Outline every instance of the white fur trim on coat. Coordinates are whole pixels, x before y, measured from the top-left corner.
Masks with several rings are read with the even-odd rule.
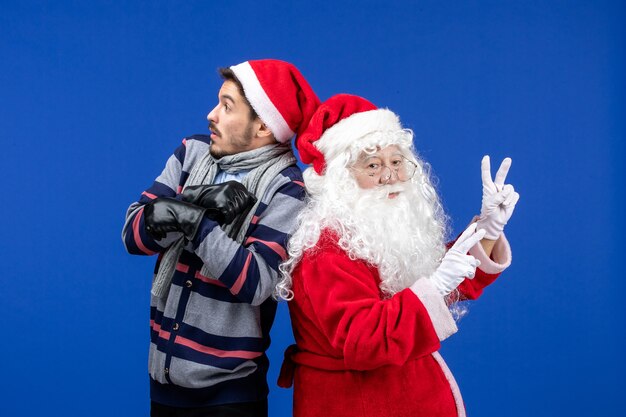
[[[510,266],[512,259],[511,249],[508,241],[503,232],[496,242],[494,246],[490,257],[488,257],[479,241],[476,245],[469,249],[469,254],[477,259],[481,262],[479,269],[488,274],[495,274],[500,273]]]
[[[439,340],[442,341],[458,331],[458,329],[450,311],[444,299],[429,278],[419,278],[410,288],[422,303],[426,309],[428,313]]]
[[[463,400],[457,383],[452,373],[442,357],[439,352],[434,352],[432,355],[435,360],[437,361],[443,372],[445,377],[450,385],[450,386],[454,399],[457,410],[457,417],[466,417],[466,412]]]

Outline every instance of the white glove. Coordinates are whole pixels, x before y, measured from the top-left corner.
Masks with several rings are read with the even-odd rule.
[[[474,277],[476,268],[480,265],[480,261],[467,253],[469,249],[479,242],[485,236],[485,230],[479,230],[476,233],[477,223],[473,223],[462,233],[455,243],[446,253],[440,265],[437,269],[429,278],[434,284],[441,296],[445,296],[452,292],[466,277],[470,279]]]
[[[491,179],[490,159],[488,155],[483,157],[481,164],[481,169],[483,189],[482,203],[480,217],[478,221],[478,228],[486,230],[485,239],[497,240],[500,236],[505,226],[512,215],[516,204],[519,199],[519,195],[510,184],[503,185],[512,162],[511,158],[505,158],[502,163],[496,174],[495,181]]]

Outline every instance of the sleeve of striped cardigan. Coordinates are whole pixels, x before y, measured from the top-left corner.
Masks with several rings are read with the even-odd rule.
[[[135,202],[130,205],[127,211],[125,223],[122,232],[122,239],[128,253],[138,255],[151,255],[162,252],[165,249],[173,242],[180,237],[180,233],[168,233],[167,237],[158,241],[153,239],[145,230],[143,211],[145,204],[159,197],[175,197],[181,181],[185,179],[182,170],[186,153],[187,139],[184,139],[183,142],[168,159],[162,173],[156,178],[151,187],[141,193],[140,198]]]
[[[305,193],[299,169],[295,167],[289,167],[278,176],[276,192],[266,193],[256,211],[244,242],[240,244],[234,241],[213,221],[207,218],[203,219],[193,243],[195,253],[204,263],[212,278],[218,279],[229,288],[230,292],[243,302],[258,306],[271,296],[279,277],[279,264],[285,260],[287,255],[287,242],[296,225],[296,216],[304,206]]]

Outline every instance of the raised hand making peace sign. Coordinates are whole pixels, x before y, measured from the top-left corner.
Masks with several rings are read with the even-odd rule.
[[[494,181],[491,176],[490,159],[487,155],[482,158],[481,166],[483,191],[481,212],[478,222],[478,229],[483,229],[486,231],[485,238],[491,240],[497,240],[500,236],[505,226],[513,213],[516,204],[519,199],[519,195],[510,184],[504,184],[507,175],[512,161],[510,158],[505,158],[497,172]]]

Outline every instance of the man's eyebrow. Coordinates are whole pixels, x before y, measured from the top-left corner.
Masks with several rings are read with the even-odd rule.
[[[221,97],[222,99],[226,99],[230,100],[234,105],[235,101],[234,98],[228,94],[222,94]]]

